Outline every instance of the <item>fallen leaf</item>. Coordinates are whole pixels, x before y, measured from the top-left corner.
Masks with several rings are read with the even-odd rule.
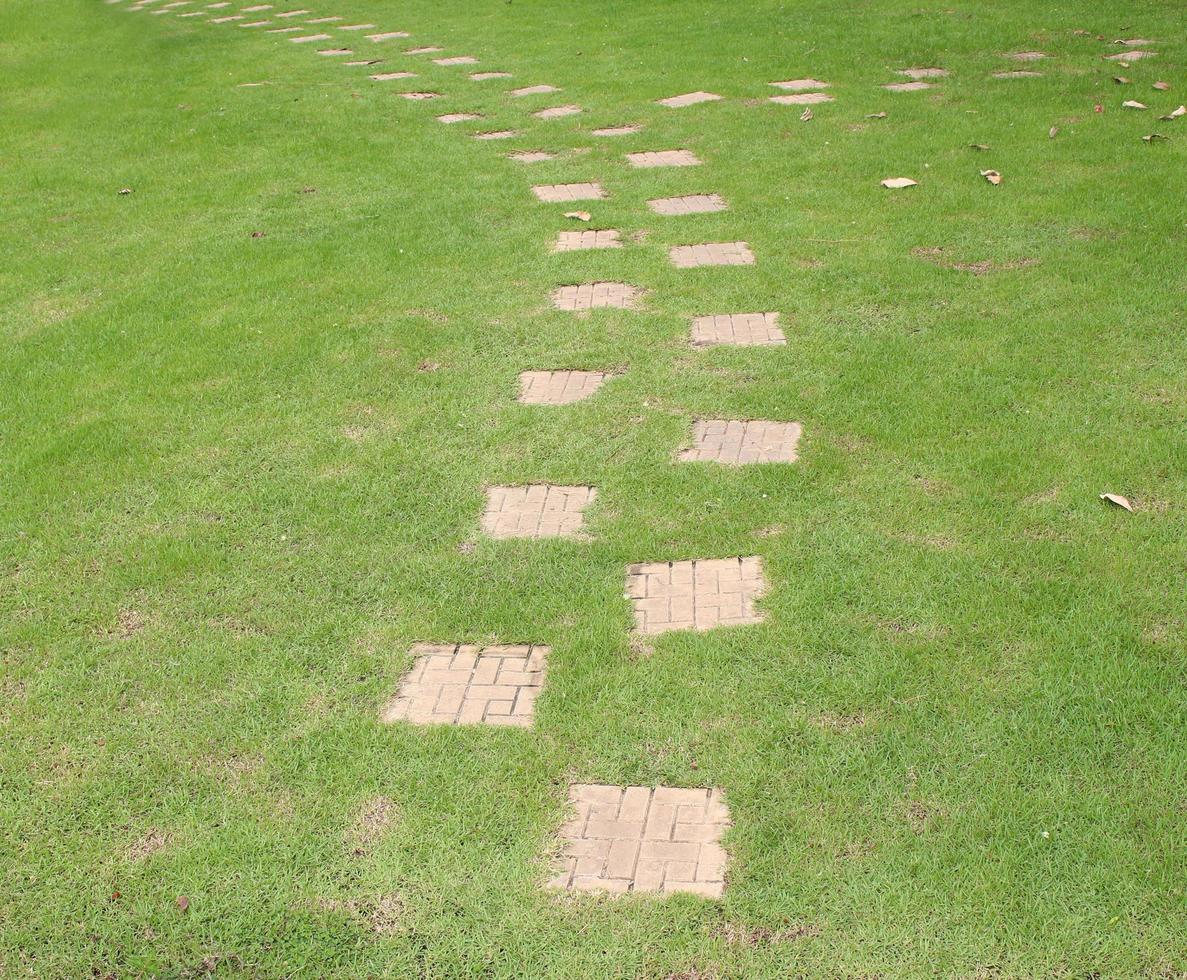
[[[973,148],[980,151],[989,151],[991,147],[987,144],[971,143],[973,144],[969,144],[970,148]]]
[[[1156,81],[1152,86],[1153,89],[1160,91],[1168,91],[1171,87],[1169,83],[1164,81]]]
[[[1167,115],[1160,117],[1161,120],[1167,121],[1171,121],[1187,114],[1187,105],[1181,105]]]
[[[988,182],[996,186],[1001,184],[1002,180],[1000,173],[994,170],[984,170],[980,173]]]
[[[871,119],[882,119],[887,118],[887,113],[883,111],[878,113],[867,114],[864,118]]]
[[[254,239],[265,237],[266,233],[258,230],[251,233],[251,237]]]
[[[1146,105],[1134,100],[1127,100],[1122,103],[1122,107],[1125,108],[1137,110],[1145,110],[1148,108]]]
[[[1059,132],[1059,128],[1056,126],[1052,126],[1049,130],[1048,135],[1050,139],[1054,139]]]
[[[893,189],[900,189],[918,185],[916,180],[904,177],[886,178],[880,182],[882,187]]]
[[[581,211],[574,211],[572,212],[566,212],[563,217],[579,220],[585,222],[591,221],[591,215],[589,212]]]
[[[1099,113],[1103,113],[1104,111],[1103,105],[1099,103],[1094,105],[1094,112]]]
[[[1127,77],[1121,76],[1114,76],[1113,81],[1117,84],[1129,84],[1131,80]]]
[[[811,121],[813,118],[813,114],[811,108],[806,108],[800,117],[800,121]]]
[[[1125,497],[1121,495],[1110,493],[1101,493],[1100,499],[1113,504],[1133,513],[1134,509],[1130,501]]]
[[[1147,142],[1164,141],[1170,138],[1160,133],[1153,133],[1142,137],[1142,140]]]
[[[176,902],[178,909],[183,913],[187,912],[189,907],[189,899],[185,895],[177,896]]]
[[[123,188],[118,191],[118,195],[128,195],[134,192],[130,188]]]

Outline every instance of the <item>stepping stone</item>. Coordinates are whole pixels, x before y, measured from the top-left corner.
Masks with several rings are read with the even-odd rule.
[[[492,71],[488,72],[470,73],[469,78],[474,81],[483,81],[495,79],[508,78],[512,77],[512,73],[499,71]]]
[[[1038,51],[1023,51],[1004,54],[1003,57],[1022,62],[1032,62],[1044,59],[1048,56],[1044,52]]]
[[[310,13],[311,11],[304,9],[295,10],[278,13],[274,15],[277,18],[288,18],[302,15]]]
[[[416,644],[411,651],[416,658],[411,669],[402,680],[397,694],[380,712],[380,722],[387,724],[402,721],[418,724],[482,724],[523,727],[532,726],[535,702],[543,685],[545,664],[550,648],[537,645],[512,645],[488,646]]]
[[[272,22],[268,20],[264,20],[260,21],[250,22],[237,25],[241,28],[252,28],[269,25]]]
[[[584,511],[595,499],[597,491],[594,487],[537,485],[490,487],[487,492],[487,504],[481,522],[482,532],[495,539],[521,538],[576,537],[581,535],[584,519]]]
[[[793,94],[770,97],[769,101],[777,104],[794,105],[808,105],[824,103],[834,101],[834,97],[826,93],[818,92]]]
[[[536,185],[532,187],[532,191],[540,201],[550,203],[559,203],[584,200],[603,199],[607,196],[599,183],[574,183],[572,184],[544,185]]]
[[[797,447],[802,434],[802,427],[797,423],[750,420],[699,420],[694,422],[692,442],[693,446],[680,452],[678,458],[681,462],[709,462],[727,465],[740,465],[764,463],[793,463],[798,458]]]
[[[349,31],[370,30],[374,29],[376,25],[368,23],[362,24],[341,25],[337,29],[341,31]]]
[[[559,118],[581,113],[583,111],[581,107],[576,105],[565,105],[545,108],[532,113],[533,117],[544,120]]]
[[[560,91],[559,88],[546,84],[542,84],[511,90],[509,94],[514,97],[520,97],[538,94],[545,94]]]
[[[930,78],[938,78],[947,77],[949,73],[947,70],[939,67],[913,67],[909,68],[896,70],[896,74],[915,80]]]
[[[396,38],[406,38],[410,36],[409,32],[398,31],[393,32],[386,32],[367,35],[366,37],[373,42],[377,43]]]
[[[719,95],[702,91],[699,91],[659,100],[657,104],[672,108],[680,108],[711,101],[717,101],[723,98]]]
[[[349,61],[344,63],[345,66],[371,66],[384,63],[381,59],[375,59],[371,60],[359,60]]]
[[[629,566],[626,582],[626,596],[632,603],[638,632],[651,635],[678,630],[703,631],[721,626],[747,625],[761,622],[764,618],[754,607],[754,601],[766,591],[760,557],[643,563]]]
[[[314,34],[312,35],[305,35],[298,37],[289,38],[291,43],[308,43],[330,39],[331,36],[327,34]]]
[[[205,11],[196,11],[192,12],[184,13],[177,15],[181,18],[186,18],[195,17],[206,16]]]
[[[767,84],[775,87],[789,91],[800,92],[829,87],[829,83],[810,78],[772,82]]]
[[[993,77],[999,79],[1033,78],[1042,77],[1042,73],[1033,71],[1023,70],[1015,70],[1011,71],[1003,71],[993,73]]]
[[[552,297],[555,308],[565,311],[581,311],[597,308],[610,308],[629,309],[634,308],[642,292],[639,288],[629,284],[609,282],[562,286],[555,290]]]
[[[520,135],[520,132],[515,130],[497,130],[473,134],[473,138],[479,140],[498,140],[514,138]]]
[[[892,92],[911,92],[929,89],[933,87],[930,83],[923,81],[910,81],[912,82],[886,84],[882,86],[883,89]]]
[[[210,22],[218,24],[243,20],[244,19],[242,15],[230,15],[220,17],[212,18]]]
[[[622,248],[618,230],[608,229],[602,230],[561,231],[553,248],[553,252],[561,252],[607,248]]]
[[[317,53],[322,56],[348,56],[353,54],[353,51],[349,49],[320,49]]]
[[[416,55],[439,52],[443,50],[443,48],[436,46],[425,46],[406,50],[404,53],[408,55]]]
[[[628,162],[636,168],[679,167],[699,165],[701,161],[690,151],[682,149],[677,150],[649,151],[630,153],[626,155]]]
[[[1141,50],[1132,50],[1105,57],[1107,60],[1116,61],[1132,62],[1158,56],[1156,52]]]
[[[206,9],[222,9],[231,6],[230,0],[221,0],[218,2],[210,3],[206,5]],[[142,4],[143,6],[143,2],[147,2],[147,0],[143,0]]]
[[[754,265],[755,257],[746,242],[727,242],[725,243],[711,243],[672,247],[669,252],[670,261],[678,268],[693,268],[703,266],[738,265]]]
[[[569,817],[559,830],[562,849],[548,887],[573,891],[602,891],[614,893],[660,893],[686,892],[710,898],[720,898],[724,890],[727,855],[720,842],[731,821],[722,790],[590,784],[569,785]]]
[[[481,114],[471,113],[452,113],[441,115],[436,117],[439,122],[446,124],[452,124],[462,122],[475,120],[483,118]]]
[[[327,16],[307,20],[305,23],[310,24],[335,23],[342,20],[343,18],[339,16]]]
[[[418,101],[429,100],[440,97],[440,93],[419,91],[417,92],[407,92],[397,93],[398,97],[413,101]]]
[[[260,11],[273,9],[273,4],[257,4],[255,5],[241,8],[241,12],[246,13],[258,12]]]
[[[528,371],[520,374],[520,392],[518,401],[524,404],[547,405],[565,405],[585,400],[596,392],[611,375],[603,372],[583,371]]]
[[[778,312],[762,313],[742,313],[699,316],[694,318],[691,331],[691,342],[694,347],[706,347],[719,345],[742,346],[768,346],[785,345],[786,339],[778,324]]]
[[[373,80],[380,81],[388,81],[416,77],[416,73],[404,71],[391,72],[374,74],[369,77]],[[360,62],[360,64],[366,64],[366,62]]]
[[[700,213],[718,212],[727,210],[727,205],[723,198],[716,194],[708,195],[694,195],[648,200],[648,205],[654,213],[664,216],[676,216]]]
[[[447,66],[466,65],[478,63],[478,59],[470,56],[460,56],[456,57],[448,57],[433,60],[433,63],[442,66]]]
[[[295,27],[274,28],[270,29],[265,33],[288,33],[299,32],[303,30],[303,28],[294,26]]]
[[[554,154],[542,151],[525,151],[509,154],[510,159],[522,163],[531,163],[547,161],[554,159]]]
[[[613,137],[630,135],[639,132],[642,126],[633,124],[620,126],[599,128],[592,131],[592,135],[602,137]]]

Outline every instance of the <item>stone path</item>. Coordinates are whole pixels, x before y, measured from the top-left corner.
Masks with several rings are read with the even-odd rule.
[[[691,341],[694,346],[701,347],[720,345],[747,346],[767,346],[782,345],[787,342],[778,324],[779,313],[747,313],[723,314],[695,317],[691,331]]]
[[[596,488],[580,486],[537,485],[490,487],[487,492],[487,502],[481,524],[483,533],[495,539],[518,538],[575,537],[581,533],[584,523],[584,511],[596,497]]]
[[[520,390],[519,401],[525,404],[546,405],[565,405],[584,400],[600,389],[610,375],[593,371],[528,371],[520,375]]]
[[[568,311],[579,311],[597,308],[612,308],[629,309],[636,305],[642,291],[630,284],[610,282],[599,282],[586,284],[562,286],[553,293],[553,302],[557,309]]]
[[[705,630],[717,627],[760,623],[763,617],[755,608],[755,602],[766,590],[760,559],[756,557],[743,558],[639,563],[628,569],[625,595],[631,600],[638,632],[649,634],[657,634],[675,630]]]
[[[678,459],[687,462],[711,462],[729,465],[740,465],[758,463],[792,463],[798,458],[797,448],[802,432],[800,424],[755,420],[699,420],[694,423],[692,447],[681,452]]]

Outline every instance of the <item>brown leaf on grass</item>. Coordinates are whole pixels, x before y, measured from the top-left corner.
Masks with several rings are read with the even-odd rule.
[[[266,236],[266,232],[260,230],[256,230],[251,233],[251,238],[256,239],[262,238]]]
[[[1152,133],[1145,136],[1141,137],[1143,141],[1150,143],[1157,141],[1165,141],[1170,138],[1160,133]]]
[[[1049,139],[1054,139],[1059,132],[1059,128],[1056,126],[1051,126],[1048,132]]]
[[[1152,89],[1159,91],[1168,91],[1171,87],[1169,83],[1165,81],[1157,81],[1152,84]]]
[[[180,912],[184,913],[187,912],[190,904],[188,897],[184,895],[179,895],[176,900],[176,904]]]
[[[585,222],[591,221],[591,215],[589,212],[581,211],[574,211],[572,212],[566,212],[563,217],[574,219]]]
[[[973,143],[968,145],[972,148],[983,152],[991,150],[988,144]]]
[[[891,189],[902,189],[918,185],[916,181],[910,178],[902,177],[885,178],[880,182],[883,187]]]
[[[1117,84],[1129,84],[1131,80],[1127,77],[1123,76],[1114,76],[1113,81]]]
[[[133,192],[131,188],[123,188],[118,191],[118,194],[123,196],[132,194]]]
[[[813,118],[813,113],[810,108],[806,108],[800,117],[800,121],[811,121]]]
[[[1002,183],[1002,177],[1000,173],[995,170],[982,170],[981,174],[990,184],[999,185]]]
[[[1187,115],[1187,105],[1181,105],[1167,115],[1159,117],[1162,121],[1172,121],[1185,115]]]
[[[884,111],[868,114],[864,118],[871,119],[882,119],[887,118],[887,113]]]
[[[1134,508],[1130,501],[1125,497],[1121,495],[1112,493],[1101,493],[1100,499],[1122,508],[1129,512],[1134,513]]]
[[[1122,107],[1124,108],[1136,110],[1145,110],[1148,108],[1146,105],[1134,100],[1127,100],[1122,103]]]

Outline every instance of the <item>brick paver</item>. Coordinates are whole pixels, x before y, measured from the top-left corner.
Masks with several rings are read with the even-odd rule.
[[[658,105],[674,108],[680,108],[711,101],[721,100],[723,96],[703,91],[698,91],[664,99],[658,101]]]
[[[584,400],[594,394],[610,376],[606,373],[593,371],[528,371],[520,374],[520,393],[518,399],[522,404],[545,405],[566,405]]]
[[[422,46],[405,50],[404,53],[408,55],[419,55],[439,52],[445,49],[438,46]]]
[[[1021,51],[1004,54],[1003,57],[1022,62],[1030,62],[1044,59],[1048,56],[1044,52],[1038,51]]]
[[[545,663],[550,648],[533,645],[486,646],[418,644],[411,649],[416,658],[411,669],[403,679],[397,694],[381,711],[380,720],[384,723],[404,721],[416,724],[480,724],[527,727],[532,724],[535,702],[543,684]]]
[[[243,20],[243,15],[230,15],[221,17],[211,18],[211,23],[219,24]],[[320,40],[328,38],[330,35],[319,35],[305,38],[291,39],[295,41],[310,40]]]
[[[802,93],[774,96],[768,100],[776,104],[791,105],[809,105],[825,103],[834,101],[834,96],[821,92],[806,92]]]
[[[410,36],[409,32],[397,31],[392,32],[384,32],[367,35],[367,39],[377,43],[393,39],[402,38],[406,38]]]
[[[304,23],[311,24],[334,23],[344,19],[340,16],[325,16],[317,18],[309,19]]]
[[[751,346],[783,345],[787,342],[778,324],[779,314],[775,312],[761,313],[741,313],[700,316],[694,318],[691,331],[691,343],[698,348],[718,345]]]
[[[691,268],[703,266],[738,265],[751,265],[755,263],[755,257],[746,242],[727,242],[723,243],[710,243],[671,247],[669,257],[672,264],[678,268]]]
[[[699,213],[719,212],[727,209],[727,205],[723,198],[715,193],[707,195],[694,195],[648,200],[648,205],[652,211],[659,215],[666,216],[676,216]]]
[[[273,22],[269,20],[259,20],[261,21],[248,22],[237,25],[241,28],[245,29],[265,26]]]
[[[398,97],[415,101],[428,100],[440,97],[440,93],[420,91],[414,92],[405,92],[397,93]]]
[[[320,56],[348,56],[353,54],[353,50],[339,48],[337,49],[322,49],[317,52]]]
[[[314,34],[312,35],[305,35],[298,37],[289,38],[291,43],[308,43],[330,39],[331,35],[325,34]]]
[[[792,463],[798,458],[797,447],[803,430],[798,423],[755,420],[699,420],[694,422],[691,448],[681,451],[678,458],[685,462],[710,462],[728,465],[739,465],[763,463]]]
[[[455,56],[436,59],[433,59],[433,63],[442,66],[453,66],[474,64],[478,63],[478,59],[470,56]]]
[[[508,78],[512,77],[512,73],[500,71],[489,71],[487,72],[479,72],[470,74],[469,78],[474,81],[482,81],[495,79]]]
[[[592,131],[592,135],[602,137],[614,137],[630,135],[639,132],[642,127],[636,124],[625,125],[599,128]]]
[[[272,28],[266,31],[266,33],[287,33],[300,32],[302,28],[294,26],[292,27]]]
[[[473,134],[473,138],[479,140],[498,140],[514,138],[519,135],[519,131],[513,130],[497,130]]]
[[[453,124],[461,122],[477,120],[483,118],[481,114],[464,113],[454,113],[444,114],[436,117],[439,122],[446,124]]]
[[[371,75],[370,78],[377,81],[385,81],[412,78],[417,77],[415,72],[401,71],[381,73]]]
[[[514,97],[520,97],[538,94],[546,94],[561,91],[555,86],[544,84],[529,86],[511,90],[509,94]]]
[[[933,87],[931,84],[925,81],[909,81],[911,82],[893,83],[883,85],[882,88],[888,91],[898,93],[919,91],[929,89]]]
[[[522,163],[531,163],[542,162],[554,159],[554,154],[543,151],[523,151],[510,154],[510,159]]]
[[[993,73],[993,77],[999,79],[1033,78],[1042,77],[1043,73],[1041,72],[1026,70],[1013,70],[1009,71],[1002,71]]]
[[[803,79],[798,79],[779,81],[768,83],[770,85],[787,91],[798,92],[815,90],[829,87],[829,83],[811,78],[805,78]]]
[[[689,892],[711,898],[720,897],[725,887],[726,854],[720,842],[731,821],[721,789],[571,784],[569,788],[570,817],[560,829],[562,851],[549,887],[576,891],[643,892]]]
[[[600,184],[592,182],[581,183],[546,185],[536,185],[532,187],[532,191],[541,202],[556,203],[596,199],[603,199],[607,196]]]
[[[659,151],[648,151],[626,154],[627,160],[633,166],[639,168],[679,167],[699,165],[701,161],[690,151],[683,149]]]
[[[533,117],[543,120],[547,120],[565,117],[581,113],[583,111],[580,106],[569,104],[570,105],[554,106],[545,108],[532,113]]]
[[[637,631],[646,634],[657,634],[675,630],[708,630],[716,627],[759,623],[764,617],[754,608],[754,601],[766,591],[759,557],[738,558],[644,563],[629,566],[626,582],[626,595],[633,605]]]
[[[584,511],[595,499],[597,490],[593,487],[534,484],[535,485],[491,487],[487,492],[487,504],[482,519],[482,531],[495,539],[518,538],[573,537],[580,535],[584,521]]]
[[[622,247],[618,231],[613,229],[603,229],[599,230],[560,231],[553,248],[553,252],[559,252]]]
[[[909,68],[896,70],[896,74],[915,80],[948,77],[948,70],[939,67],[911,67]]]
[[[384,63],[382,59],[366,59],[362,60],[355,60],[349,61],[342,63],[346,66],[371,66]]]
[[[299,16],[310,13],[311,11],[304,9],[299,9],[295,10],[287,11],[275,14],[275,17],[280,18],[287,18]]]
[[[349,31],[372,30],[377,26],[375,24],[367,23],[361,24],[340,25],[337,29],[341,31]]]
[[[634,308],[642,292],[638,287],[624,283],[608,282],[593,283],[562,286],[553,292],[553,304],[558,309],[568,311],[581,311],[596,308]]]

